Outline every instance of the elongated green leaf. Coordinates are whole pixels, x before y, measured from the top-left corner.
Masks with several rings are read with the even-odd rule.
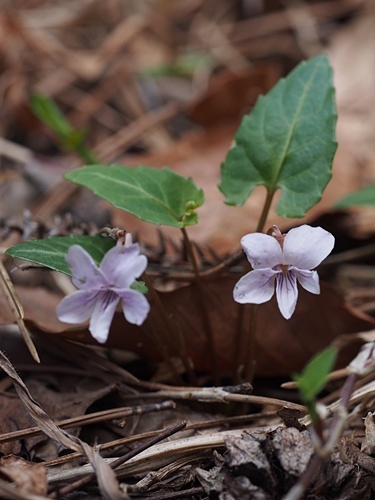
[[[335,133],[336,113],[331,68],[326,56],[318,56],[297,66],[286,78],[281,80],[267,95],[259,98],[251,113],[244,117],[235,137],[235,146],[230,150],[222,167],[222,179],[219,187],[225,196],[227,205],[242,205],[257,185],[264,185],[271,194],[278,189],[283,190],[276,209],[279,215],[286,217],[303,217],[306,211],[320,200],[323,191],[331,177],[331,165],[336,148]]]
[[[52,237],[47,239],[33,240],[15,245],[9,248],[5,254],[47,267],[47,268],[71,275],[70,269],[65,259],[69,247],[75,244],[81,245],[92,257],[96,263],[99,265],[105,253],[116,244],[113,238],[97,236],[73,235],[65,237]]]
[[[51,128],[60,139],[60,144],[64,149],[73,150],[86,162],[94,163],[98,161],[94,153],[89,150],[84,144],[86,134],[86,130],[75,130],[70,124],[51,97],[41,94],[34,94],[31,98],[31,106],[33,111],[39,119]]]
[[[318,394],[324,387],[327,381],[327,378],[334,365],[337,355],[337,349],[333,347],[330,347],[325,349],[312,358],[312,359],[305,368],[302,374],[293,374],[293,378],[297,383],[303,401],[308,402],[312,402]]]
[[[191,76],[202,70],[208,71],[214,64],[214,59],[208,54],[190,52],[190,53],[181,54],[176,60],[169,64],[161,64],[147,68],[141,72],[141,77],[153,77],[176,76]]]
[[[33,111],[38,117],[42,121],[50,127],[60,138],[65,140],[69,138],[74,131],[72,127],[55,103],[53,99],[43,94],[34,94],[31,98],[31,106]]]
[[[366,205],[375,206],[375,184],[373,184],[352,193],[351,193],[335,203],[335,208],[346,208],[351,206]]]
[[[92,166],[86,166],[72,171],[65,175],[66,178],[78,184],[84,185],[116,207],[126,211],[145,221],[160,225],[167,225],[181,228],[188,225],[197,224],[198,218],[195,209],[201,206],[204,201],[203,191],[197,188],[191,178],[186,178],[165,167],[160,169],[142,166],[136,168],[118,165],[113,165],[108,167],[97,165]]]

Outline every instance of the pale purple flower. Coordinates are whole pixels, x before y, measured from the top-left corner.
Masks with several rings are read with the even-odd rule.
[[[246,235],[241,239],[242,246],[253,269],[239,280],[234,289],[234,299],[240,303],[248,303],[261,304],[271,299],[276,288],[276,297],[281,314],[288,320],[295,311],[298,295],[297,282],[308,291],[314,294],[320,294],[319,276],[313,269],[319,265],[329,254],[332,250],[334,245],[334,238],[332,234],[319,227],[314,227],[303,225],[289,231],[284,237],[275,226],[273,236],[261,233],[254,233]]]
[[[351,362],[348,366],[348,372],[355,373],[360,376],[364,376],[372,372],[375,368],[375,342],[368,342],[361,347],[361,349],[355,358]]]
[[[60,321],[68,323],[82,323],[91,318],[89,328],[91,334],[98,342],[103,343],[107,340],[111,323],[119,301],[122,300],[122,309],[125,317],[128,322],[139,325],[143,323],[147,316],[150,308],[148,301],[143,294],[130,288],[136,279],[143,273],[147,266],[147,257],[140,254],[139,244],[133,244],[128,237],[125,245],[117,245],[106,253],[99,267],[95,263],[90,255],[80,245],[73,245],[69,248],[66,259],[72,273],[72,282],[79,289],[63,299],[57,307],[57,315]]]

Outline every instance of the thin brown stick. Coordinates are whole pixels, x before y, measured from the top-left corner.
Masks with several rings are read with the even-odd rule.
[[[268,412],[254,413],[245,415],[241,415],[229,417],[222,417],[208,420],[196,423],[190,423],[186,425],[185,430],[197,430],[208,429],[213,427],[224,426],[228,427],[237,426],[242,426],[247,423],[255,421],[260,418],[265,419],[275,419],[275,411],[270,411]],[[127,445],[134,442],[153,437],[161,432],[162,428],[154,431],[150,431],[134,435],[128,436],[108,442],[98,445],[98,449],[101,451],[112,449]],[[50,467],[69,462],[83,456],[83,452],[72,452],[72,453],[44,462],[45,467]]]
[[[158,494],[156,493],[153,494],[153,500],[168,500],[188,498],[194,498],[198,496],[201,497],[206,497],[205,491],[203,487],[195,487],[184,490],[176,491],[175,492],[161,493]]]
[[[187,421],[183,420],[169,427],[147,442],[140,445],[123,456],[114,461],[110,463],[110,468],[115,469],[130,459],[137,455],[143,451],[165,439],[178,432],[186,427]],[[87,484],[92,481],[95,477],[95,473],[90,473],[85,477],[76,481],[69,485],[59,490],[57,494],[53,495],[54,498],[63,496],[72,491]]]
[[[169,398],[194,401],[198,401],[208,403],[228,403],[233,402],[255,404],[265,406],[273,406],[279,408],[284,407],[306,412],[306,407],[302,405],[285,400],[269,397],[238,393],[228,392],[227,388],[219,387],[189,388],[190,387],[180,388],[177,392],[171,387],[167,389],[152,393],[147,393],[140,395],[129,395],[127,399],[132,400],[142,398],[142,400],[159,398],[164,399]]]
[[[55,422],[56,426],[66,429],[74,428],[110,420],[119,419],[134,415],[138,415],[175,408],[175,404],[171,401],[165,401],[158,404],[137,405],[132,407],[126,407],[111,409],[71,418]],[[33,427],[31,428],[14,431],[0,435],[0,443],[3,443],[37,436],[43,434],[42,430],[38,427]]]
[[[124,147],[134,143],[145,131],[175,116],[181,109],[181,105],[175,102],[171,102],[162,107],[143,115],[132,123],[115,134],[109,137],[95,148],[94,149],[94,153],[105,163],[118,155],[120,151],[123,151]]]

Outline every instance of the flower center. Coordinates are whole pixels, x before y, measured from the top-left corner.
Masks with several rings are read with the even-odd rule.
[[[288,273],[289,265],[281,264],[279,264],[279,267],[285,276]]]

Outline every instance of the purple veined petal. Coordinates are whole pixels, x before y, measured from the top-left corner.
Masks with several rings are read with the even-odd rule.
[[[252,233],[244,236],[241,240],[241,244],[253,269],[261,269],[272,268],[277,265],[282,263],[282,250],[280,245],[274,237],[261,233]]]
[[[301,269],[311,270],[318,266],[331,252],[334,246],[335,240],[332,234],[319,227],[312,227],[307,225],[303,225],[289,231],[284,240],[283,251],[283,264],[291,265]]]
[[[100,289],[107,288],[108,286],[102,273],[92,258],[84,248],[79,245],[72,245],[69,249],[66,258],[66,260],[72,272],[72,282],[78,289],[87,290]]]
[[[100,267],[102,271],[111,285],[111,288],[115,288],[122,289],[129,288],[132,283],[143,273],[147,266],[147,257],[139,254],[139,244],[134,244],[130,246],[125,246],[123,245],[112,248],[104,257]]]
[[[289,268],[289,272],[296,276],[298,281],[302,287],[311,293],[316,294],[320,294],[320,290],[319,277],[317,271],[313,271],[301,270],[292,266]]]
[[[117,292],[122,299],[122,306],[123,312],[125,317],[128,322],[133,324],[140,325],[144,322],[150,310],[150,306],[145,296],[141,293],[134,290],[122,290]]]
[[[297,287],[296,276],[289,272],[284,273],[282,272],[277,275],[276,280],[276,295],[279,308],[281,313],[285,319],[290,319],[294,312],[296,306],[298,295],[298,291]]]
[[[64,297],[57,307],[56,313],[59,320],[63,322],[72,324],[85,322],[89,319],[93,312],[98,295],[98,293],[82,290],[78,290],[68,296]]]
[[[238,281],[234,288],[233,295],[235,301],[241,303],[247,303],[260,304],[266,302],[272,298],[275,290],[275,286],[274,284],[276,275],[280,273],[269,269],[262,270],[258,269],[249,272]]]
[[[97,298],[90,322],[89,329],[92,336],[95,339],[100,343],[105,343],[108,337],[111,324],[118,303],[120,299],[117,294],[116,294],[111,291],[107,291],[101,293]]]

